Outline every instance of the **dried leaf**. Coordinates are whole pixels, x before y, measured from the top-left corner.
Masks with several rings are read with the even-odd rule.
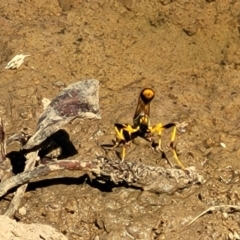
[[[7,67],[6,65],[5,69],[17,69],[21,66],[24,61],[25,56],[26,57],[28,57],[31,55],[27,55],[21,54],[20,55],[16,55],[9,63],[8,61]]]
[[[66,88],[52,100],[40,117],[38,121],[37,126],[36,133],[31,137],[27,143],[23,148],[26,149],[30,149],[40,144],[48,137],[54,133],[58,130],[65,124],[77,117],[81,118],[100,119],[99,100],[99,81],[95,79],[91,79],[74,83],[70,85]]]

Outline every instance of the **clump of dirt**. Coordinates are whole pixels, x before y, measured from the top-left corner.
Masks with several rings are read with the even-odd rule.
[[[1,31],[0,50],[1,82],[0,116],[4,119],[7,136],[20,131],[31,133],[35,131],[37,119],[43,109],[41,101],[43,97],[51,99],[65,86],[82,79],[100,79],[100,96],[101,120],[75,121],[65,127],[80,156],[86,157],[105,154],[98,144],[111,143],[114,138],[113,123],[118,122],[131,124],[139,93],[145,87],[152,87],[156,94],[151,106],[151,124],[188,121],[184,132],[179,132],[177,138],[177,148],[180,159],[185,166],[194,166],[203,175],[204,183],[172,194],[156,194],[114,185],[107,183],[91,182],[88,177],[51,180],[30,184],[21,206],[26,208],[25,215],[17,211],[16,216],[21,222],[30,223],[35,222],[49,224],[65,234],[70,239],[187,239],[220,239],[238,239],[240,232],[239,220],[240,215],[237,211],[226,213],[215,211],[199,218],[191,226],[185,227],[192,219],[212,205],[240,205],[239,176],[239,110],[240,96],[238,91],[240,74],[239,69],[239,45],[240,1],[169,0],[145,2],[120,0],[105,2],[97,0],[89,1],[41,1],[11,0],[0,4],[0,17]],[[169,167],[167,162],[150,149],[149,145],[140,143],[128,148],[126,161],[135,160],[147,164]],[[18,70],[5,70],[6,63],[14,56],[21,53],[31,55]],[[168,148],[171,132],[165,131],[162,136],[164,148],[171,162],[175,163]],[[0,204],[2,214],[8,206],[9,195]],[[13,145],[8,151],[18,150],[19,146]],[[117,158],[115,152],[111,152],[111,157]]]

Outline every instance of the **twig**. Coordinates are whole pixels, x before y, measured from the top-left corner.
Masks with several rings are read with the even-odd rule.
[[[185,171],[181,169],[167,169],[154,166],[149,166],[138,162],[132,161],[131,162],[127,161],[122,162],[118,160],[111,160],[103,158],[97,158],[99,159],[87,160],[63,160],[34,168],[32,171],[28,171],[21,173],[6,180],[0,184],[0,197],[7,193],[12,188],[32,181],[36,181],[36,178],[44,176],[54,171],[66,169],[71,170],[80,171],[82,175],[87,174],[91,174],[91,177],[101,178],[101,180],[112,181],[116,184],[123,182],[126,182],[129,186],[138,187],[145,190],[157,193],[168,193],[170,194],[176,191],[190,186],[190,185],[198,183],[202,181],[202,177],[196,172],[194,168],[189,168]]]
[[[214,206],[210,207],[206,210],[201,213],[197,216],[184,227],[186,227],[190,226],[192,224],[201,217],[210,212],[220,209],[222,209],[223,212],[228,212],[232,211],[232,209],[239,211],[240,211],[240,206],[234,205],[216,205],[218,206]]]
[[[21,200],[24,195],[25,192],[28,185],[27,183],[19,187],[15,193],[13,198],[7,210],[4,214],[5,215],[11,217],[13,216],[15,212],[18,208],[20,204]],[[37,158],[38,158],[38,151],[34,152],[31,152],[26,155],[27,161],[25,167],[24,172],[31,170],[33,170],[35,166]]]

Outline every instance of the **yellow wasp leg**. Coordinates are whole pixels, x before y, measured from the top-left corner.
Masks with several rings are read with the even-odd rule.
[[[126,148],[124,144],[127,143],[127,142],[124,136],[123,131],[125,131],[129,132],[129,136],[130,135],[135,132],[139,130],[139,128],[134,128],[130,125],[122,125],[122,128],[119,129],[119,128],[115,126],[115,130],[117,139],[120,140],[120,141],[115,142],[117,143],[110,149],[113,149],[117,147],[121,144],[121,142],[122,140],[122,143],[124,143],[122,147],[121,160],[124,161],[126,154]]]
[[[162,142],[161,135],[162,137],[162,132],[165,128],[163,127],[161,123],[160,123],[158,124],[154,127],[155,128],[149,127],[149,128],[152,133],[157,133],[158,137],[159,137],[158,142],[158,146],[160,150],[162,153],[162,157],[165,158],[170,166],[173,167],[172,163],[170,162],[165,153],[163,150],[162,146]]]
[[[171,137],[170,147],[173,153],[173,156],[178,165],[183,169],[185,169],[185,168],[179,159],[177,155],[176,150],[174,144],[174,142],[176,137],[176,133],[177,129],[175,124],[173,127],[173,129]]]
[[[159,142],[158,142],[160,150],[163,152],[161,140],[161,134],[164,129],[167,129],[173,127],[173,132],[172,130],[171,138],[170,147],[173,154],[174,159],[177,164],[183,169],[185,169],[185,168],[179,159],[177,155],[176,150],[174,144],[176,136],[177,128],[175,123],[170,123],[163,126],[161,125],[163,124],[159,123],[153,129],[149,128],[152,133],[156,132],[159,138]]]
[[[130,125],[125,125],[127,126],[122,129],[131,133],[137,132],[139,129],[139,127],[135,128],[134,128]]]
[[[121,127],[120,131],[117,127],[113,128],[115,129],[117,139],[120,140],[120,141],[118,141],[117,141],[113,147],[110,149],[113,149],[119,146],[120,144],[120,143],[121,139],[123,141],[125,141],[123,134],[123,130]],[[121,160],[124,161],[126,153],[126,149],[124,145],[123,144],[121,156]]]
[[[123,131],[123,129],[120,129],[120,132],[119,129],[116,127],[114,128],[118,139],[123,140],[124,140]]]
[[[122,148],[121,161],[123,162],[125,160],[126,152],[126,148],[124,145]]]
[[[161,123],[157,124],[154,128],[150,127],[149,128],[152,133],[156,132],[159,138],[158,142],[158,146],[161,151],[163,152],[162,145],[161,134],[162,136],[162,130],[164,129]]]
[[[139,129],[139,127],[135,128],[134,128],[130,125],[125,125],[127,126],[122,129],[125,131],[127,131],[131,134],[138,131]],[[121,156],[122,160],[123,161],[124,161],[126,154],[126,148],[124,145],[122,149],[122,155],[121,153],[122,157]],[[122,136],[123,138],[124,140],[124,136]]]

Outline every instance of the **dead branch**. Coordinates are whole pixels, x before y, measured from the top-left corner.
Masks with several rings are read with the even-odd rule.
[[[65,169],[77,171],[80,171],[80,175],[89,174],[95,178],[108,181],[108,180],[112,181],[116,184],[126,182],[129,186],[138,187],[141,189],[157,193],[166,193],[170,194],[178,190],[200,182],[202,181],[202,177],[196,172],[194,168],[189,168],[185,171],[181,169],[173,169],[175,168],[167,169],[154,166],[150,166],[134,161],[126,161],[122,162],[118,160],[111,160],[104,158],[99,158],[91,160],[63,160],[39,166],[30,171],[23,172],[6,180],[0,184],[0,197],[7,193],[11,189],[17,186],[33,181],[40,177],[45,176],[52,172]]]

